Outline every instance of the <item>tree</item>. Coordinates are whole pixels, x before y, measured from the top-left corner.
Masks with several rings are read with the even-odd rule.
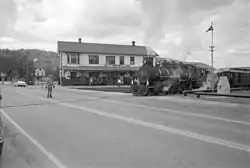
[[[12,70],[12,74],[11,72],[12,77],[17,78],[27,78],[27,80],[31,80],[34,70],[34,69],[41,68],[48,72],[54,76],[56,77],[59,76],[59,73],[55,67],[58,67],[60,62],[57,53],[44,51],[43,50],[29,49],[25,50],[25,49],[16,50],[2,49],[0,53],[0,72],[2,72],[6,73],[10,70]],[[37,60],[39,60],[34,63],[33,61],[36,57]]]

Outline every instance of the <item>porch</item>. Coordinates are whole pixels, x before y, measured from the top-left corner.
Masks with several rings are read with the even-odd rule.
[[[100,68],[101,67],[95,68],[94,67],[88,68],[78,68],[69,68],[64,67],[62,74],[63,74],[62,79],[61,77],[62,85],[66,86],[67,85],[90,85],[90,81],[91,77],[93,82],[92,85],[117,85],[118,79],[120,79],[122,85],[130,85],[131,81],[131,77],[135,76],[135,72],[139,69],[137,67],[121,68],[111,69],[110,67],[109,69],[104,67]]]

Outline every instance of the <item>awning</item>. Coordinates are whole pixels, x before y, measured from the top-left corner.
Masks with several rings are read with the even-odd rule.
[[[64,69],[71,70],[89,71],[135,71],[139,70],[140,67],[136,67],[120,66],[80,66],[74,67],[66,66],[61,67]]]

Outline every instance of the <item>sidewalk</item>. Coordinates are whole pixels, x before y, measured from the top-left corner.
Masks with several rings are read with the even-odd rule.
[[[77,86],[60,86],[62,87],[74,89],[79,88],[118,88],[118,86],[116,85],[91,85],[93,86],[85,85],[83,86],[81,85]],[[132,86],[128,85],[120,85],[120,88],[129,88]]]

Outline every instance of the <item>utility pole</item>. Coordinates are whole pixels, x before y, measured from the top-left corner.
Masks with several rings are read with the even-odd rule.
[[[211,65],[213,69],[214,67],[214,47],[215,49],[214,42],[214,30],[213,23],[212,21],[210,27],[204,32],[208,32],[211,31],[211,46],[209,46],[211,54]],[[213,93],[214,90],[214,84],[213,86],[214,82],[212,78],[212,88],[211,86],[212,90]]]
[[[213,35],[214,37],[213,31],[214,33],[214,29],[212,27],[211,33],[211,46],[208,48],[210,48],[211,56],[211,64],[213,69],[214,65],[214,49],[215,47],[213,43],[215,42],[213,42],[214,40],[214,39]],[[213,21],[211,25],[212,26],[213,26]]]
[[[213,23],[212,21],[210,27],[204,32],[208,32],[211,31],[211,46],[209,46],[211,54],[211,64],[213,68],[214,66],[214,47],[215,49],[214,42],[214,36],[213,38],[214,34],[214,30]]]
[[[28,78],[29,65],[27,64],[29,64],[27,56],[26,57],[26,83],[28,84],[29,81]]]

